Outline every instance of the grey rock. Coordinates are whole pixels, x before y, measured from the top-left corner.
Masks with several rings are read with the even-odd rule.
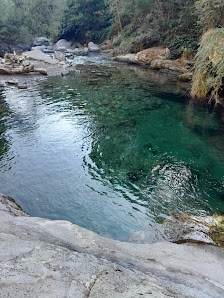
[[[30,51],[25,53],[28,58],[39,61],[42,61],[46,63],[53,64],[57,64],[59,60],[53,59],[41,51],[39,50],[33,50],[35,51]]]
[[[0,87],[6,87],[7,86],[6,81],[2,80],[0,80]]]
[[[69,75],[70,72],[67,65],[63,65],[61,72],[62,77],[63,76],[65,76]]]
[[[38,37],[34,39],[33,46],[48,46],[50,44],[50,40],[48,38],[44,37]]]
[[[54,51],[58,51],[58,49],[62,48],[62,47],[66,49],[71,48],[72,44],[72,43],[64,39],[59,40],[54,46],[53,49]]]
[[[27,89],[27,84],[25,83],[21,84],[19,84],[17,85],[18,89]]]
[[[220,298],[224,296],[224,251],[220,248],[207,245],[201,246],[185,244],[181,245],[166,242],[153,244],[139,244],[125,243],[105,238],[71,223],[66,221],[53,221],[45,219],[30,217],[9,197],[0,194],[0,265],[1,297],[62,298],[82,298],[86,297],[99,298],[164,297],[177,297]]]
[[[83,47],[85,48],[78,48],[74,49],[74,52],[73,50],[74,55],[79,56],[87,56],[89,53],[89,51],[87,47]]]
[[[61,52],[59,51],[55,51],[54,55],[55,59],[57,59],[59,61],[65,61],[66,59],[65,55]]]
[[[36,68],[35,67],[34,72],[38,73],[42,75],[47,75],[48,74],[46,69],[40,68]]]
[[[10,85],[18,85],[19,83],[19,81],[17,80],[9,80],[6,82]]]
[[[50,53],[48,54],[53,53],[54,53],[53,47],[51,46],[47,46],[49,47],[45,47],[42,51],[45,53]]]
[[[88,45],[88,50],[91,52],[99,52],[100,50],[99,46],[93,43],[94,42],[89,42]]]
[[[34,50],[38,50],[42,51],[47,47],[43,46],[35,46],[31,48],[32,52]]]
[[[22,65],[25,67],[29,66],[31,63],[29,60],[26,60],[22,62]]]
[[[66,51],[66,47],[59,47],[58,46],[57,51],[65,53]]]

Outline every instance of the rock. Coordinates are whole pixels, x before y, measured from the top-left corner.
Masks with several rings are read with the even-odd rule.
[[[150,48],[137,53],[135,57],[135,59],[136,63],[144,65],[150,65],[153,60],[166,59],[168,58],[170,54],[170,50],[168,48],[156,47],[152,47],[154,48]]]
[[[62,68],[61,73],[62,76],[66,76],[69,75],[70,71],[69,72],[68,66],[64,65]]]
[[[6,81],[2,80],[0,80],[0,87],[6,87],[7,86]]]
[[[55,51],[54,55],[55,59],[57,59],[59,61],[65,61],[66,59],[65,55],[59,51]]]
[[[38,37],[34,39],[33,46],[49,46],[50,44],[50,40],[48,38],[44,37]]]
[[[33,72],[39,73],[39,74],[43,75],[47,75],[47,73],[46,69],[39,68],[35,68]]]
[[[26,67],[21,67],[23,66],[14,68],[6,67],[7,66],[3,67],[0,67],[0,74],[10,74],[8,75],[21,74],[28,73],[34,71],[34,66],[35,65],[31,64],[30,65]]]
[[[25,83],[23,84],[19,84],[17,85],[18,89],[27,89],[27,84]]]
[[[48,54],[54,53],[53,47],[51,46],[47,46],[49,47],[46,47],[42,50],[44,54],[45,53],[50,53]]]
[[[113,48],[112,43],[112,41],[110,40],[106,40],[101,46],[101,50],[105,51],[106,50],[111,50]]]
[[[9,80],[6,82],[10,85],[18,85],[19,83],[19,81],[15,80]]]
[[[89,51],[87,47],[83,47],[85,48],[78,48],[74,49],[73,54],[77,56],[87,56],[89,53]]]
[[[58,51],[58,49],[62,48],[62,47],[66,49],[71,48],[72,44],[72,43],[64,39],[59,40],[54,46],[53,49],[54,51]]]
[[[193,73],[192,73],[188,72],[190,73],[185,73],[180,75],[177,77],[179,81],[184,82],[191,82],[193,77]]]
[[[65,48],[67,47],[58,47],[57,50],[59,52],[65,53],[67,49]]]
[[[115,61],[124,62],[132,63],[136,64],[137,63],[135,59],[136,55],[137,54],[128,54],[124,55],[120,55],[115,57],[114,59]]]
[[[76,49],[67,49],[66,52],[72,54],[74,54],[74,50]]]
[[[22,62],[22,65],[25,66],[25,67],[30,65],[32,63],[28,60],[26,60]]]
[[[99,46],[93,43],[94,42],[89,42],[88,45],[88,50],[91,52],[99,52],[100,51]]]
[[[215,214],[212,216],[195,216],[184,214],[177,214],[166,220],[160,227],[160,232],[162,232],[164,239],[174,242],[178,243],[191,242],[195,242],[204,243],[221,246],[224,246],[224,214]]]
[[[31,59],[39,61],[42,61],[46,63],[53,64],[57,64],[59,61],[55,59],[50,58],[50,57],[42,52],[43,51],[37,50],[33,50],[35,51],[30,51],[25,53],[27,56],[28,57]]]
[[[152,61],[151,62],[150,68],[153,69],[166,69],[176,73],[185,73],[186,71],[186,70],[181,64],[179,61],[180,60],[166,60],[156,59]]]
[[[121,242],[105,238],[71,223],[66,221],[53,221],[46,219],[30,217],[8,196],[0,195],[0,263],[1,297],[16,297],[51,298],[61,297],[72,298],[82,298],[86,297],[95,298],[167,297],[192,297],[204,298],[224,296],[224,251],[220,248],[207,245],[200,246],[188,244],[180,245],[166,242],[151,244],[137,244]]]
[[[35,46],[31,48],[31,51],[37,50],[44,51],[44,49],[47,47],[43,46]]]

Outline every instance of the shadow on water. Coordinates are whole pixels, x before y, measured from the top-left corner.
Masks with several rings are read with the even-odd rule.
[[[104,235],[126,241],[130,234],[161,221],[173,213],[188,213],[200,215],[224,209],[224,163],[223,144],[224,140],[223,125],[218,114],[201,107],[195,107],[189,104],[184,87],[173,82],[165,75],[138,68],[113,65],[106,66],[91,64],[79,65],[75,73],[67,78],[50,77],[29,95],[33,107],[26,112],[31,118],[22,113],[21,118],[33,119],[33,122],[23,122],[21,126],[25,133],[26,148],[17,139],[23,137],[22,131],[10,135],[19,156],[14,171],[5,178],[17,180],[18,186],[23,185],[23,190],[17,196],[21,205],[32,215],[61,219],[66,219]],[[26,182],[21,182],[21,178],[17,177],[18,172],[26,176]],[[30,195],[36,199],[30,201]],[[29,166],[33,170],[31,176]],[[28,155],[28,148],[32,148]]]

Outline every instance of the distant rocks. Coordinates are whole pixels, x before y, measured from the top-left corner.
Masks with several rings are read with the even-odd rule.
[[[66,39],[61,39],[55,44],[51,44],[49,39],[45,37],[39,37],[34,40],[33,46],[30,52],[28,53],[31,59],[42,61],[53,64],[56,63],[63,61],[67,61],[67,59],[73,59],[77,56],[86,56],[90,54],[91,52],[96,53],[100,52],[100,49],[98,45],[93,42],[89,42],[88,47],[82,46],[80,43],[76,42],[67,41]],[[49,60],[45,55],[45,57],[39,52],[41,52],[48,55],[47,56],[53,59],[53,60],[56,59],[56,61]]]

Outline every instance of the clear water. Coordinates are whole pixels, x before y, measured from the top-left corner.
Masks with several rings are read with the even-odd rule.
[[[25,90],[18,90],[12,87],[0,94],[0,191],[14,197],[26,212],[34,216],[67,220],[105,236],[125,241],[136,231],[148,229],[174,213],[187,213],[202,215],[224,210],[224,126],[220,116],[214,112],[209,112],[205,107],[194,107],[189,103],[185,94],[179,86],[167,80],[167,76],[137,68],[100,62],[88,63],[77,66],[77,71],[68,77],[50,77],[39,85]]]

